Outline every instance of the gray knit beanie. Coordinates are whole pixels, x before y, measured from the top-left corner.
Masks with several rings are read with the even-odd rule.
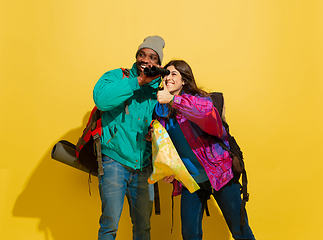
[[[140,49],[147,48],[154,50],[158,55],[159,57],[159,64],[161,64],[163,59],[163,49],[165,46],[165,42],[163,38],[159,36],[155,35],[153,36],[149,36],[144,39],[143,43],[139,46],[137,51],[136,54],[136,58],[138,53],[138,52]]]

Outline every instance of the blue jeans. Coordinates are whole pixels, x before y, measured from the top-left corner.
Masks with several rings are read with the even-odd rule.
[[[100,218],[100,227],[98,235],[98,240],[111,240],[116,238],[117,229],[124,202],[124,196],[126,195],[128,200],[131,218],[133,226],[133,240],[150,240],[150,220],[154,195],[154,190],[153,185],[148,184],[147,180],[152,171],[150,165],[142,169],[142,171],[133,169],[123,165],[112,159],[106,156],[103,156],[103,163],[104,175],[99,177],[99,188],[102,205],[102,214]]]
[[[213,190],[209,181],[200,184],[200,189],[192,194],[185,188],[183,188],[181,199],[181,210],[182,232],[183,240],[198,240],[202,239],[202,219],[207,200],[212,193],[218,205],[222,212],[233,238],[236,239],[246,239],[255,240],[254,236],[249,226],[248,220],[246,214],[246,225],[240,225],[240,208],[241,204],[240,187],[237,180],[233,179],[218,191]]]

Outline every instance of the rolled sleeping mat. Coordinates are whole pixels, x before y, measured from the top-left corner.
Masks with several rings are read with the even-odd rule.
[[[76,146],[73,144],[65,140],[62,140],[57,143],[54,146],[52,150],[51,155],[52,159],[54,159],[60,162],[80,170],[85,172],[90,173],[90,172],[87,168],[80,164],[76,158]]]

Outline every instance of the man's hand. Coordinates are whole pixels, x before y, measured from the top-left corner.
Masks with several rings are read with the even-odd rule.
[[[149,83],[153,80],[160,77],[160,75],[154,76],[155,77],[150,77],[144,74],[144,71],[142,71],[140,75],[139,77],[138,75],[138,82],[139,86],[143,85],[147,83]],[[153,66],[162,67],[160,66],[155,64],[153,65],[148,65],[147,67],[151,68]]]
[[[140,76],[138,76],[138,82],[139,86],[143,85],[147,83],[149,83],[153,80],[161,76],[159,75],[153,77],[149,77],[147,76],[142,72]]]
[[[148,141],[152,141],[152,136],[153,128],[150,128],[148,131],[148,132],[145,137],[146,140]]]
[[[165,81],[163,82],[164,86],[164,89],[157,92],[157,101],[162,104],[169,103],[174,97],[174,95],[173,95],[169,92],[165,83]]]

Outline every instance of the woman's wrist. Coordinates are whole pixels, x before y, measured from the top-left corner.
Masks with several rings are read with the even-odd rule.
[[[175,96],[175,94],[172,98],[172,100],[168,103],[172,106]]]

